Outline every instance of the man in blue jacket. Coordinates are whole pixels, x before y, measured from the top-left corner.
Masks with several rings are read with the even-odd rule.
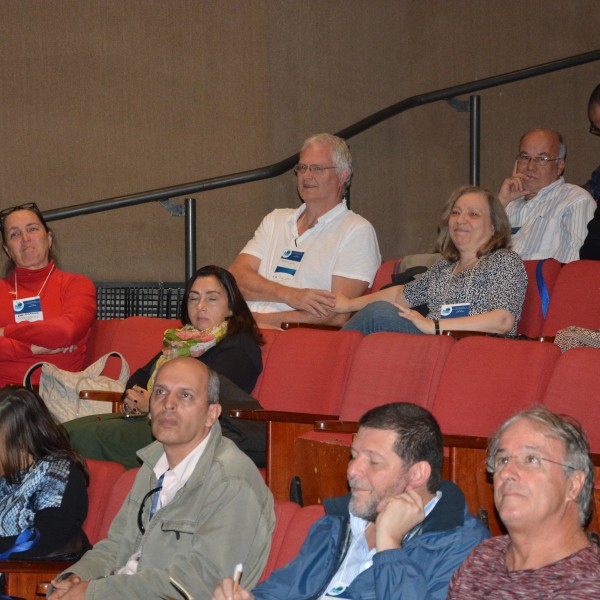
[[[326,515],[313,525],[297,557],[285,567],[274,572],[251,592],[241,587],[233,594],[233,580],[225,579],[213,592],[212,600],[317,600],[331,598],[394,600],[445,599],[450,579],[472,548],[489,536],[488,531],[469,513],[462,493],[452,482],[441,482],[443,457],[442,436],[438,423],[427,410],[410,403],[392,403],[369,410],[359,421],[359,429],[352,445],[348,474],[351,495],[325,501]]]

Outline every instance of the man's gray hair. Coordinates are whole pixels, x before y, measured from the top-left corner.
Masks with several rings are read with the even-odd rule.
[[[351,184],[353,174],[352,159],[347,143],[340,137],[327,133],[320,133],[311,136],[305,140],[300,151],[302,152],[309,146],[317,144],[321,144],[330,146],[332,151],[332,159],[338,175],[346,171],[349,173],[344,184],[343,193],[345,194]]]
[[[220,390],[220,383],[219,378],[216,372],[209,368],[207,391],[207,400],[208,404],[218,404],[220,400],[219,394]]]
[[[584,472],[585,479],[584,484],[577,498],[580,526],[585,527],[591,515],[594,480],[594,466],[590,457],[589,443],[586,435],[578,422],[568,415],[559,415],[540,405],[537,405],[524,410],[514,415],[502,424],[489,440],[487,453],[488,465],[493,461],[498,451],[501,436],[509,427],[522,419],[526,419],[537,425],[543,435],[560,440],[564,443],[566,450],[565,463],[571,467],[564,467],[564,478],[569,477],[574,469]]]

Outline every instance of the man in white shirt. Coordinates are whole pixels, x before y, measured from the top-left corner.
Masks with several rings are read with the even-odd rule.
[[[587,234],[586,226],[593,216],[595,204],[589,193],[579,186],[565,183],[563,175],[566,162],[566,145],[561,135],[557,132],[546,129],[535,129],[522,135],[512,175],[502,183],[498,196],[505,208],[511,224],[513,248],[524,260],[553,258],[563,263],[579,260],[579,250]]]
[[[201,362],[192,358],[178,358],[166,362],[158,371],[150,401],[150,415],[153,435],[158,440],[138,453],[144,461],[129,495],[111,526],[108,536],[53,582],[52,599],[77,600],[96,598],[126,598],[132,600],[160,599],[180,596],[174,585],[192,591],[195,597],[206,598],[224,574],[232,572],[236,564],[244,563],[244,580],[257,582],[267,561],[274,524],[273,498],[252,461],[229,440],[221,436],[218,376]]]
[[[369,222],[347,208],[344,197],[352,178],[352,163],[350,153],[345,141],[338,137],[324,133],[312,136],[304,142],[298,163],[295,168],[298,192],[304,203],[299,209],[276,209],[264,218],[254,235],[229,268],[235,278],[259,325],[278,327],[284,321],[342,325],[350,316],[330,313],[329,308],[334,305],[333,292],[341,292],[350,297],[361,296],[372,282],[381,261],[375,230]]]

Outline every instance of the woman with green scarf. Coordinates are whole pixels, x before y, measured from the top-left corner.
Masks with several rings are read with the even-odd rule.
[[[187,284],[182,303],[182,329],[166,329],[162,349],[149,363],[131,375],[123,396],[123,415],[111,414],[79,418],[64,424],[73,445],[84,457],[118,462],[129,468],[140,466],[135,452],[153,441],[148,420],[149,400],[156,371],[162,363],[180,356],[193,356],[221,375],[221,402],[229,400],[241,407],[252,400],[248,395],[253,389],[262,368],[260,345],[262,340],[259,330],[233,276],[221,267],[210,265],[200,268]],[[246,438],[250,435],[260,441],[261,430],[245,432],[229,422],[222,422],[224,436],[230,437],[260,465],[262,461],[262,450]]]

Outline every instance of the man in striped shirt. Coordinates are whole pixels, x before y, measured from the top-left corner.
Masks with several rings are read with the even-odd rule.
[[[586,226],[593,216],[595,204],[590,194],[583,188],[565,182],[563,175],[565,170],[567,149],[562,136],[557,132],[546,129],[535,129],[524,134],[521,139],[512,174],[502,184],[498,196],[506,210],[512,229],[513,249],[525,260],[552,258],[564,263],[579,259],[579,250],[587,234]]]

